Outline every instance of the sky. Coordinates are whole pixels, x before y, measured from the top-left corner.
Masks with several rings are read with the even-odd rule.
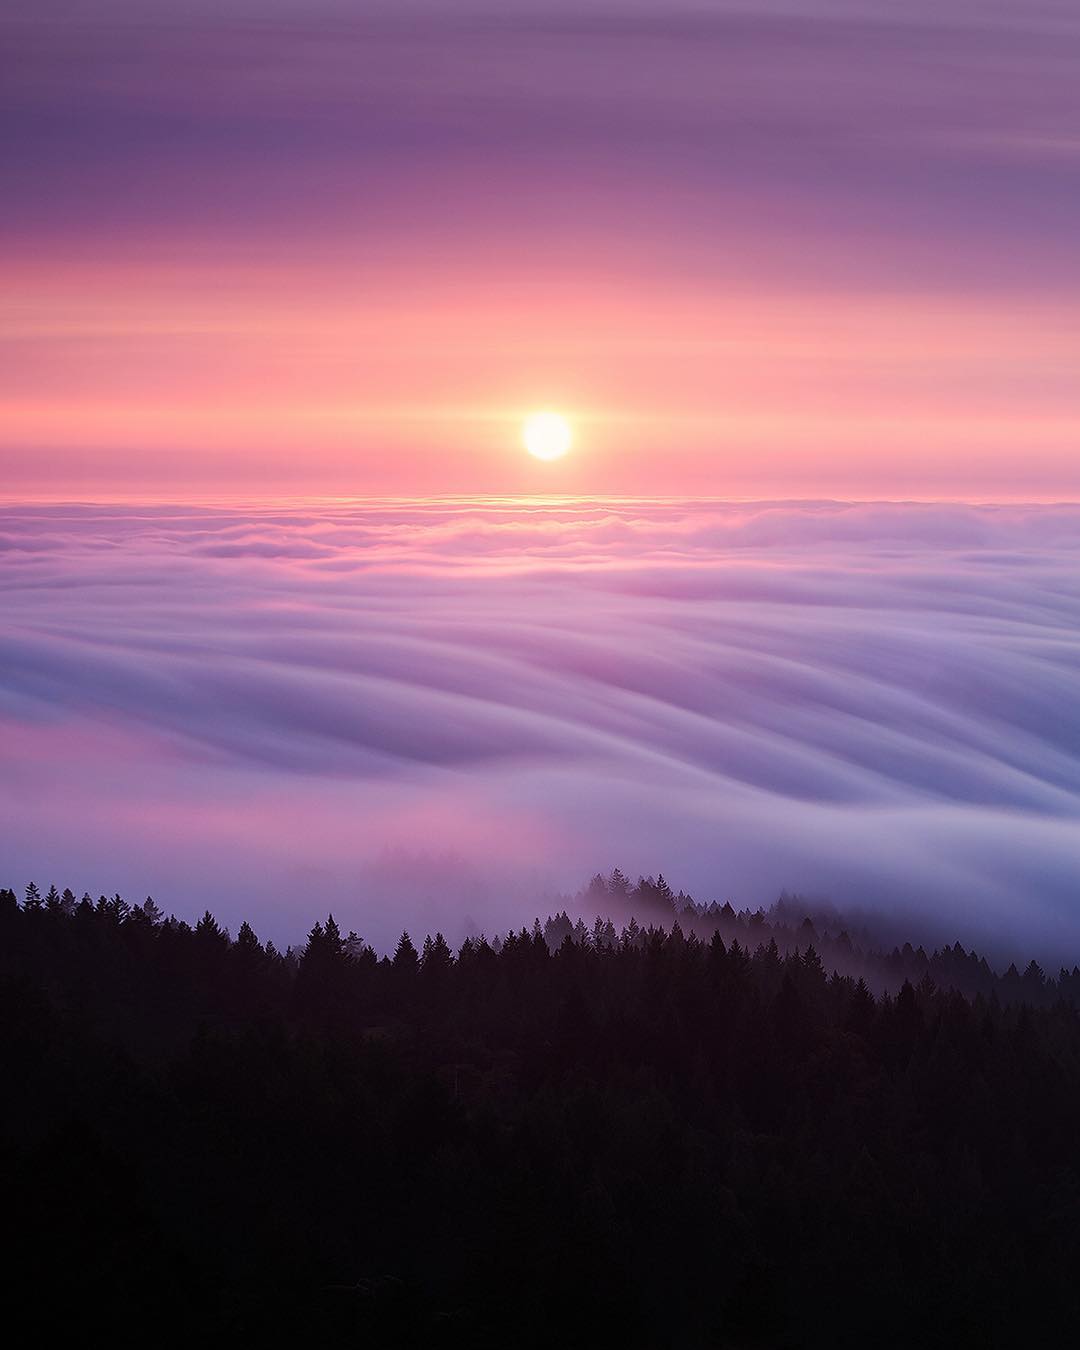
[[[383,946],[406,924],[453,935],[521,920],[599,870],[660,871],[701,898],[767,906],[783,888],[919,921],[925,931],[1075,957],[1080,949],[1080,721],[1080,247],[1080,7],[1068,0],[0,0],[0,856],[9,883],[146,894],[188,918],[210,907],[287,942],[325,908]],[[552,463],[525,454],[521,423],[539,408],[565,415],[574,448]]]
[[[1071,0],[793,0],[781,2],[570,0],[1,0],[0,5],[0,493],[9,498],[87,499],[522,493],[1017,500],[1080,499],[1080,11]],[[575,423],[575,451],[545,466],[521,453],[519,423],[535,407],[561,409]]]
[[[601,869],[664,875],[699,898],[767,908],[784,889],[852,911],[885,916],[906,935],[951,941],[1055,968],[1080,958],[1080,700],[1080,507],[595,500],[558,503],[419,499],[260,506],[28,505],[0,509],[0,835],[1,883],[146,896],[187,919],[209,907],[235,931],[243,917],[283,946],[328,911],[385,950],[401,932],[491,933],[528,922]]]

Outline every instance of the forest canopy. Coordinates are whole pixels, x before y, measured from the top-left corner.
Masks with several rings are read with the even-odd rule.
[[[38,889],[0,891],[0,1036],[12,1102],[3,1119],[3,1202],[20,1240],[11,1273],[15,1302],[51,1332],[160,1330],[160,1337],[301,1335],[317,1344],[795,1346],[1022,1344],[1044,1326],[1051,1340],[1080,1311],[1075,1272],[1079,1256],[1080,970],[994,969],[958,944],[929,954],[911,945],[877,953],[785,905],[765,915],[697,905],[650,878],[633,886],[618,872],[585,890],[599,912],[591,924],[562,912],[495,939],[402,938],[384,957],[329,916],[314,922],[304,945],[281,953],[244,923],[233,938],[208,911],[196,925],[165,916],[156,904]]]

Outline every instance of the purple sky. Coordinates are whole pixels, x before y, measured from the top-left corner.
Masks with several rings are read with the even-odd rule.
[[[459,226],[516,225],[529,240],[542,227],[573,238],[584,214],[627,231],[671,261],[698,241],[687,267],[712,264],[711,231],[730,214],[763,230],[788,274],[877,280],[885,270],[899,283],[954,282],[1030,287],[1076,277],[1077,138],[1080,133],[1080,17],[1072,4],[917,3],[663,4],[610,0],[605,3],[414,3],[240,2],[8,2],[2,19],[8,66],[3,97],[7,184],[4,233],[14,241],[46,233],[76,244],[186,228],[214,236],[235,226],[241,242],[286,246],[288,228],[334,234],[333,206],[373,239],[404,224],[433,240]],[[431,193],[426,221],[418,204],[441,179],[448,192]],[[634,220],[618,216],[629,198],[640,208]]]

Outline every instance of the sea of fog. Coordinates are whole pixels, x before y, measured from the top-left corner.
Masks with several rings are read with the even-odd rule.
[[[208,906],[233,927],[246,915],[263,935],[290,942],[326,910],[382,947],[401,930],[443,929],[451,938],[522,922],[600,869],[663,874],[701,899],[767,907],[783,888],[930,926],[950,939],[1019,946],[1048,960],[1080,958],[1080,507],[483,499],[206,506],[8,505],[0,512],[0,882],[147,895],[186,918]]]

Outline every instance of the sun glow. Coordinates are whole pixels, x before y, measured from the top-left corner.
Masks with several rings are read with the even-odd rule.
[[[544,411],[531,414],[523,424],[522,437],[527,452],[539,460],[552,461],[563,457],[571,447],[573,439],[572,429],[566,418],[556,412]]]

